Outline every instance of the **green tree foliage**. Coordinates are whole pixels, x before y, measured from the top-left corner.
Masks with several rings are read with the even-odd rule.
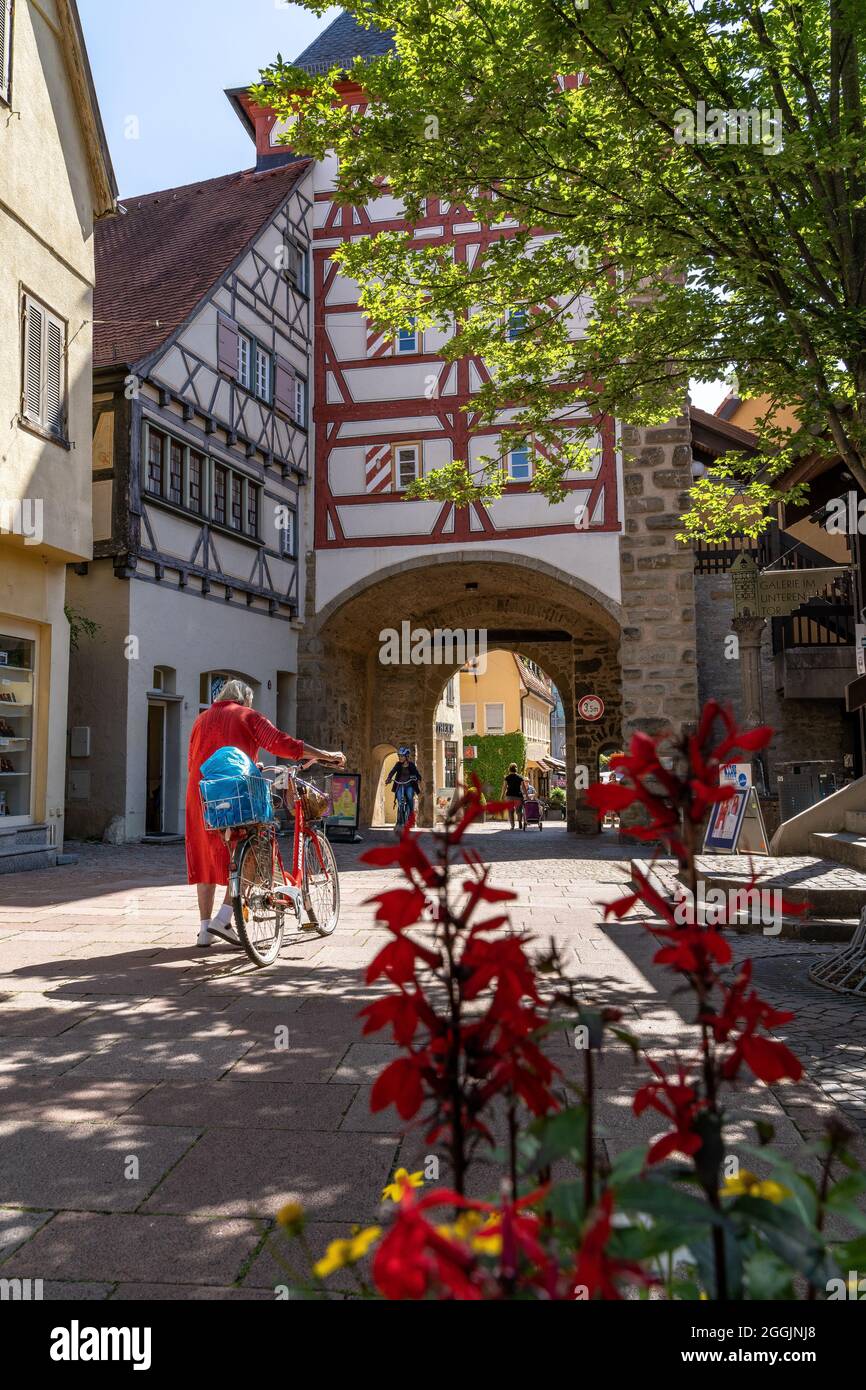
[[[758,529],[762,510],[778,493],[778,480],[806,451],[841,455],[857,484],[866,489],[866,178],[863,110],[866,7],[861,0],[669,0],[431,0],[349,0],[360,24],[394,30],[396,51],[352,70],[373,100],[363,118],[333,98],[337,70],[313,79],[277,58],[255,94],[285,117],[298,116],[289,138],[294,149],[320,157],[333,148],[340,160],[338,197],[353,204],[378,196],[384,180],[416,220],[427,197],[445,197],[496,233],[486,254],[471,267],[443,247],[412,245],[408,235],[388,233],[353,241],[336,252],[342,270],[358,279],[368,316],[392,334],[413,315],[421,326],[456,327],[445,357],[479,353],[492,373],[473,408],[489,423],[507,402],[520,406],[504,449],[525,438],[540,446],[533,486],[557,501],[567,470],[589,465],[598,416],[658,425],[679,414],[691,377],[706,382],[734,373],[739,396],[768,398],[757,458],[735,455],[696,485],[684,533],[719,537],[734,529]],[[419,495],[495,498],[504,480],[499,456],[469,475],[463,461],[416,484]],[[525,311],[520,332],[510,337],[504,324],[515,307]],[[782,428],[777,413],[794,407],[799,427]],[[580,85],[564,85],[556,76],[580,73]],[[746,484],[750,500],[730,506]]]

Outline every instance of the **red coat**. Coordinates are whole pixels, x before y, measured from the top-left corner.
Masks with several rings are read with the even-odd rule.
[[[254,761],[260,749],[291,760],[300,760],[303,755],[303,742],[281,732],[263,716],[252,709],[230,701],[215,703],[198,717],[191,732],[188,759],[188,780],[186,800],[186,854],[189,883],[227,885],[229,860],[228,849],[219,833],[205,828],[199,790],[201,764],[220,748],[226,746],[238,747]]]

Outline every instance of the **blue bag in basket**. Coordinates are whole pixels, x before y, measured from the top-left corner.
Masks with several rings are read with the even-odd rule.
[[[203,778],[200,782],[200,787],[205,825],[210,829],[224,829],[250,823],[270,822],[274,817],[269,784],[249,757],[236,747],[226,746],[217,750],[200,768]]]

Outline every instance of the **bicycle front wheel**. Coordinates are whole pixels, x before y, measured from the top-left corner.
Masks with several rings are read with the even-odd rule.
[[[340,895],[338,871],[332,846],[323,834],[316,831],[308,831],[304,839],[302,888],[304,903],[312,928],[321,936],[329,936],[335,929],[340,913]]]
[[[271,841],[267,836],[260,836],[246,841],[240,852],[238,872],[240,894],[232,899],[235,921],[240,939],[249,958],[260,967],[268,966],[277,958],[282,942],[284,930],[285,907],[275,902],[273,894],[274,876]]]

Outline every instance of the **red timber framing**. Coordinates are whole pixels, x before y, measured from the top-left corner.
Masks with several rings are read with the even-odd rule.
[[[316,204],[330,204],[313,237],[314,358],[315,494],[315,545],[317,549],[482,542],[575,533],[574,520],[558,524],[502,525],[481,502],[466,508],[443,502],[430,529],[415,532],[391,525],[379,527],[370,522],[371,508],[406,505],[383,476],[385,451],[403,444],[446,441],[451,458],[467,458],[472,437],[494,438],[506,427],[484,424],[471,409],[473,370],[477,380],[487,379],[486,367],[478,357],[465,357],[452,365],[433,353],[399,353],[401,363],[427,366],[430,375],[439,374],[434,395],[362,401],[353,398],[346,373],[361,371],[379,372],[394,359],[389,346],[368,337],[366,357],[342,362],[328,331],[329,321],[342,314],[362,314],[358,303],[327,301],[338,272],[332,257],[335,244],[367,234],[407,230],[404,218],[372,219],[365,208],[337,206],[329,192],[316,192]],[[615,432],[614,422],[606,417],[594,422],[602,450],[595,472],[567,481],[566,491],[580,493],[590,523],[580,527],[581,533],[619,532]],[[451,245],[457,260],[466,260],[470,246],[481,256],[493,241],[514,233],[507,228],[479,228],[465,208],[428,199],[425,217],[413,224],[419,246]],[[334,494],[328,477],[333,450],[349,447],[364,448],[366,461],[366,491]],[[275,116],[250,105],[249,114],[255,122],[259,158],[274,152],[269,139]],[[362,534],[346,535],[341,517],[356,506],[367,509]],[[360,90],[345,84],[342,97],[363,115],[364,99]],[[531,493],[530,483],[508,483],[502,496],[512,498]],[[370,427],[343,437],[341,427],[350,422]],[[388,420],[401,420],[401,429],[389,430]]]

